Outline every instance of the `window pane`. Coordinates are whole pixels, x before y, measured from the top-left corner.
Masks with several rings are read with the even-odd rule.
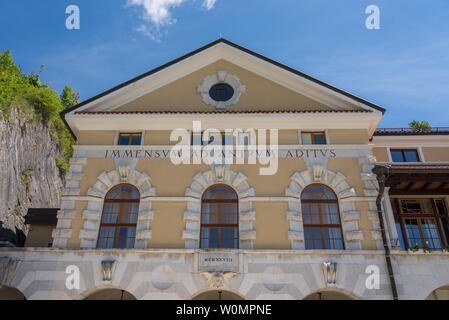
[[[120,134],[119,139],[119,143],[117,144],[122,145],[129,145],[130,143],[130,137],[131,136],[127,135]]]
[[[131,145],[141,145],[141,134],[133,134],[132,137],[131,141]]]
[[[416,162],[420,161],[418,159],[416,150],[404,150],[405,160],[407,162]]]
[[[230,188],[226,186],[222,185],[216,185],[209,189],[203,196],[203,200],[210,200],[214,199],[221,200],[227,199],[232,200],[237,200],[237,197],[235,192]]]
[[[430,199],[413,199],[407,200],[409,199],[405,200],[400,200],[401,208],[401,212],[404,214],[433,214],[433,210]]]
[[[123,249],[121,248],[126,248],[126,238],[119,238],[118,241],[117,248]]]
[[[304,190],[302,194],[302,199],[311,200],[336,200],[336,197],[333,192],[324,186],[320,185],[311,185]]]
[[[232,228],[230,227],[238,225],[238,201],[236,193],[229,187],[224,185],[215,185],[207,190],[204,194],[202,200],[202,209],[201,222],[202,226],[201,239],[201,248],[233,248],[238,246],[238,228]]]
[[[421,223],[425,242],[425,246],[432,249],[439,249],[442,247],[441,246],[437,229],[436,223],[434,219],[421,219]]]
[[[404,222],[406,230],[407,238],[409,243],[409,247],[421,246],[422,247],[423,246],[423,242],[420,234],[418,220],[416,219],[405,219]]]
[[[303,192],[301,196],[302,204],[302,210],[304,229],[306,244],[306,249],[337,249],[339,250],[344,248],[343,240],[340,229],[341,224],[339,215],[338,202],[334,193],[330,189],[323,185],[309,185]],[[336,226],[330,228],[326,226]]]
[[[319,145],[321,145],[326,144],[325,137],[324,133],[315,133],[314,136],[314,144]]]
[[[116,229],[113,227],[102,227],[100,230],[100,235],[98,243],[98,247],[101,248],[112,248],[114,247],[115,235]]]
[[[394,162],[405,162],[405,161],[403,157],[403,155],[401,151],[391,151],[391,155],[393,163]]]
[[[109,192],[106,198],[108,200],[128,200],[135,199],[135,200],[139,199],[139,193],[135,187],[128,185],[120,185],[115,188]]]
[[[119,185],[110,191],[106,197],[100,229],[98,244],[98,248],[134,248],[135,230],[135,225],[137,221],[139,205],[139,194],[136,188],[130,185]],[[118,233],[118,237],[116,241],[116,233]],[[125,224],[128,226],[123,226]]]
[[[203,239],[204,238],[209,238],[209,232],[210,228],[203,228],[202,231],[201,235]]]
[[[399,243],[400,247],[404,250],[406,249],[403,236],[402,231],[402,227],[401,229],[400,223],[396,223],[396,228],[398,235],[399,239]]]
[[[126,244],[126,248],[130,249],[134,248],[135,239],[134,237],[132,238],[128,238]]]
[[[444,215],[446,212],[445,208],[444,201],[440,199],[436,199],[438,200],[435,200],[435,204],[437,211],[438,214],[440,215]]]
[[[302,144],[307,145],[311,145],[312,143],[312,135],[309,133],[302,133]]]

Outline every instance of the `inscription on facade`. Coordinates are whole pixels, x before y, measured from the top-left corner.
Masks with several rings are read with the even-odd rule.
[[[262,158],[333,158],[337,157],[337,151],[333,149],[290,149],[288,150],[280,150],[276,152],[272,150],[256,151],[245,151],[225,150],[221,152],[223,157],[232,158],[247,158],[251,157]],[[165,150],[125,150],[105,150],[104,158],[114,158],[118,159],[125,158],[183,158],[187,157],[194,158],[214,157],[213,151],[208,150],[192,151],[183,154],[181,151]]]
[[[233,253],[210,253],[199,253],[198,270],[200,272],[238,272],[238,266],[239,268],[238,260],[238,256]]]

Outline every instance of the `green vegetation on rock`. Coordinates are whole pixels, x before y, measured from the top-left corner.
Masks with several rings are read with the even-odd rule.
[[[31,172],[34,170],[30,169],[26,169],[21,172],[22,183],[26,186],[27,188],[30,183],[31,181]]]
[[[67,85],[59,97],[55,89],[46,84],[42,84],[40,80],[40,75],[44,68],[42,65],[39,73],[24,74],[11,57],[10,51],[0,52],[0,108],[5,116],[9,119],[13,107],[19,108],[23,111],[29,113],[29,122],[44,121],[48,126],[52,134],[52,138],[58,143],[64,155],[63,159],[56,158],[56,163],[62,176],[68,171],[69,165],[69,160],[73,154],[73,150],[72,146],[75,141],[67,128],[59,116],[60,112],[78,103],[80,94]]]

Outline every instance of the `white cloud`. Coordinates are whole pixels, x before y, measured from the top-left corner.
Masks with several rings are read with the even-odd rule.
[[[127,0],[128,6],[135,6],[143,8],[143,19],[151,23],[152,26],[148,26],[143,24],[135,30],[155,41],[160,41],[161,34],[160,29],[165,26],[176,23],[176,19],[172,18],[171,9],[181,5],[185,2],[192,0]],[[213,9],[216,2],[216,0],[204,0],[202,6],[208,10]]]
[[[172,19],[171,16],[170,9],[180,5],[187,0],[128,0],[128,4],[134,6],[140,6],[144,8],[144,18],[149,21],[156,25],[156,27],[160,27],[166,25],[176,22],[176,20]]]
[[[160,42],[160,38],[158,33],[156,31],[156,33],[150,30],[150,28],[143,24],[137,28],[136,31],[147,37],[148,37],[154,41],[159,42]]]
[[[203,3],[203,7],[204,7],[208,10],[209,10],[213,9],[216,2],[216,0],[205,0]]]

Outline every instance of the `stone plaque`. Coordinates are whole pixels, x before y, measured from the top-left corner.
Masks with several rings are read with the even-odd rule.
[[[223,252],[222,253],[218,252],[199,252],[199,262],[198,264],[199,272],[238,272],[239,265],[238,262],[238,257],[235,253]]]

